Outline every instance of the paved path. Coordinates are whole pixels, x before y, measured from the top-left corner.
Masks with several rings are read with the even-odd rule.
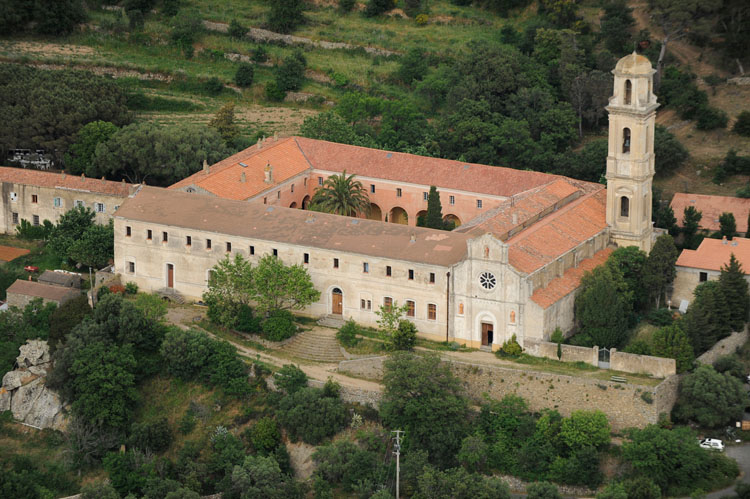
[[[736,460],[739,466],[740,472],[740,477],[738,482],[750,483],[750,443],[744,443],[744,444],[728,446],[725,451],[726,455]],[[734,497],[735,495],[734,491],[735,483],[729,487],[706,495],[706,499],[719,499],[727,496]]]

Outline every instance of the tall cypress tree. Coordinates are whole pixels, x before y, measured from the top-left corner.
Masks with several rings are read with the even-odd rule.
[[[731,332],[730,317],[730,308],[718,282],[714,281],[709,281],[701,284],[694,290],[695,299],[688,310],[686,317],[686,329],[697,355],[707,350],[719,340],[727,336]]]
[[[427,228],[441,229],[441,230],[445,228],[445,223],[442,216],[442,208],[439,194],[435,186],[431,186],[428,197],[428,206],[425,224]]]
[[[741,265],[732,253],[728,264],[724,265],[721,269],[721,274],[719,280],[720,287],[725,297],[730,309],[730,324],[733,331],[738,331],[743,328],[748,316],[748,311],[750,311],[750,294],[748,290],[748,285]]]
[[[643,269],[643,283],[655,300],[655,307],[659,308],[661,298],[665,291],[667,286],[674,280],[676,274],[675,267],[675,263],[678,257],[678,253],[672,237],[668,234],[664,234],[657,239],[647,259]]]

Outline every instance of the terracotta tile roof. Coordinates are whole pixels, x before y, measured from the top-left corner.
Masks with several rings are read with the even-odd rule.
[[[748,230],[747,221],[750,210],[750,199],[720,196],[684,193],[676,193],[670,203],[679,226],[683,226],[683,215],[685,207],[692,206],[703,213],[699,228],[715,231],[720,230],[719,216],[726,211],[734,214],[738,232],[745,234]]]
[[[549,307],[575,290],[579,287],[581,279],[586,271],[589,271],[605,262],[613,250],[610,248],[606,248],[596,253],[590,258],[582,260],[577,267],[567,269],[562,276],[555,278],[545,287],[536,289],[530,299],[544,309]]]
[[[314,169],[338,172],[346,171],[357,175],[438,187],[499,196],[510,196],[550,182],[557,176],[544,173],[483,165],[374,149],[299,137],[294,138]]]
[[[284,243],[443,266],[447,266],[463,259],[467,251],[468,235],[402,225],[266,205],[193,194],[172,190],[144,186],[136,195],[124,201],[114,217],[123,219],[212,232]]]
[[[255,145],[217,163],[211,166],[208,173],[202,170],[170,186],[169,189],[179,189],[194,185],[222,198],[238,200],[245,200],[277,185],[307,170],[310,166],[293,138],[285,138],[275,141],[268,139],[260,149]],[[266,183],[264,169],[269,163],[272,167],[272,183]],[[246,180],[242,182],[243,172]]]
[[[80,294],[80,290],[66,287],[18,279],[8,288],[6,292],[29,296],[37,297],[49,300],[60,301],[64,300],[72,296],[76,296]]]
[[[26,169],[7,167],[0,167],[0,181],[35,186],[53,188],[61,188],[80,191],[92,192],[125,197],[129,195],[132,184],[69,175],[65,174]]]
[[[750,239],[735,237],[730,241],[705,238],[696,250],[692,250],[686,249],[682,251],[676,263],[677,266],[710,270],[719,271],[721,267],[729,262],[731,254],[734,254],[736,259],[740,262],[746,274],[750,274]]]
[[[13,247],[7,246],[0,246],[0,261],[4,261],[7,262],[13,260],[29,253],[30,253],[30,250],[22,248]]]
[[[606,218],[606,190],[602,187],[597,191],[587,194],[545,217],[509,239],[509,263],[516,269],[527,274],[534,272],[607,228]]]

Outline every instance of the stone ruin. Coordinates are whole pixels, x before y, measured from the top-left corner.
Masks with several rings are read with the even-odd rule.
[[[39,428],[50,428],[62,431],[66,428],[68,421],[67,411],[58,394],[45,386],[46,373],[51,366],[49,347],[46,341],[38,340],[27,340],[26,344],[19,348],[20,353],[16,361],[17,367],[3,376],[0,388],[0,412],[11,411],[15,420]]]

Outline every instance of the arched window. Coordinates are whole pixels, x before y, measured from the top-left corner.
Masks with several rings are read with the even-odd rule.
[[[629,217],[629,198],[625,196],[623,196],[619,199],[621,199],[620,214],[621,217]]]
[[[629,105],[631,104],[632,94],[632,84],[630,80],[626,80],[625,85],[624,105]]]
[[[622,152],[625,153],[629,153],[630,151],[631,139],[631,133],[629,128],[624,128],[623,131],[623,139]]]

